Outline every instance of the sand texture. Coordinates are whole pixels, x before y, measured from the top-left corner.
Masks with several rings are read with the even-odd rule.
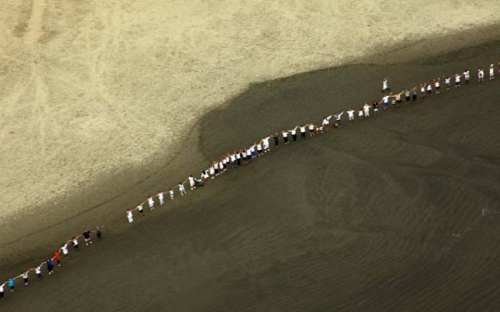
[[[150,194],[190,168],[201,166],[222,153],[244,146],[274,131],[308,121],[319,122],[323,114],[358,106],[366,100],[381,96],[378,81],[381,71],[390,76],[393,90],[410,87],[434,77],[488,64],[500,54],[500,42],[496,41],[469,49],[459,50],[433,58],[422,57],[411,62],[389,65],[354,65],[312,72],[254,85],[221,108],[204,115],[188,136],[174,161],[154,164],[151,175],[123,194],[86,214],[99,215],[103,209],[121,215],[109,225],[104,240],[77,253],[73,251],[56,274],[19,289],[0,303],[5,310],[50,311],[63,307],[72,311],[325,311],[498,311],[499,238],[500,184],[498,103],[500,80],[478,82],[384,112],[375,117],[343,126],[323,135],[274,149],[269,154],[213,180],[206,186],[151,212],[131,225],[127,224],[122,209],[112,208],[132,200],[136,193]],[[2,261],[2,272],[16,274],[15,268],[24,268],[52,250],[41,246],[38,254],[29,252],[18,261]],[[61,230],[62,225],[43,232],[34,241],[58,246],[49,234]],[[103,201],[98,193],[85,200]],[[71,219],[63,225],[74,231]]]
[[[498,22],[499,1],[421,1],[417,4],[403,4],[395,0],[359,1],[198,1],[165,1],[153,0],[129,1],[5,0],[0,10],[0,117],[2,121],[0,127],[0,183],[3,220],[1,226],[9,234],[6,243],[50,226],[54,219],[66,220],[92,208],[94,204],[69,205],[66,201],[83,191],[95,192],[106,202],[143,180],[150,174],[142,169],[155,161],[175,158],[177,147],[197,120],[205,113],[254,83],[305,71],[344,63],[391,48],[403,49],[416,42],[421,44],[436,34],[444,35]],[[491,32],[485,31],[442,45],[434,45],[425,53],[433,53],[482,40]],[[118,180],[127,170],[142,171],[128,177],[119,188],[102,189],[98,184],[105,179]],[[40,219],[34,227],[19,224],[36,217]],[[46,216],[45,207],[51,207],[52,216]]]

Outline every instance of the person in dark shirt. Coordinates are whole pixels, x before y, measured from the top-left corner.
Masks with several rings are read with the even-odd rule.
[[[90,244],[92,244],[91,237],[91,231],[87,230],[85,230],[82,234],[84,238],[85,244],[87,247]]]

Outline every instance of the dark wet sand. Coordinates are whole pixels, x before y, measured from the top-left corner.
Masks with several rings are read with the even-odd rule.
[[[500,231],[498,224],[500,208],[499,112],[500,80],[477,83],[386,112],[375,117],[333,130],[327,134],[277,149],[249,165],[232,171],[186,197],[173,202],[129,226],[124,216],[110,224],[104,240],[71,256],[54,275],[25,287],[19,283],[15,295],[8,294],[0,304],[1,311],[49,311],[62,308],[74,311],[346,311],[500,311],[499,285]],[[357,109],[364,100],[380,99],[380,77],[389,74],[392,89],[399,90],[439,75],[460,72],[466,67],[484,66],[500,59],[500,43],[494,43],[433,58],[395,65],[357,65],[309,73],[253,86],[224,109],[210,113],[199,123],[203,132],[194,129],[185,146],[196,145],[199,149],[166,165],[160,162],[151,166],[149,177],[112,202],[131,207],[130,196],[137,194],[139,199],[188,174],[191,167],[197,168],[224,152],[249,143],[281,128],[288,129],[298,122],[320,122],[322,115],[351,107]],[[16,270],[38,262],[40,256],[29,250],[17,261],[2,260],[2,273],[19,274]],[[55,246],[51,237],[38,248],[48,251]],[[162,176],[162,170],[172,172],[172,165],[179,176]],[[96,222],[104,212],[101,205],[96,211]],[[33,242],[44,240],[34,233]],[[97,194],[86,201],[99,201]],[[70,230],[73,225],[70,221],[64,225]]]

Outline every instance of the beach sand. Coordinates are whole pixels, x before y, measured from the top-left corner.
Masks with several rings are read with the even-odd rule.
[[[349,108],[359,108],[363,102],[381,98],[379,79],[382,72],[389,77],[392,90],[407,88],[435,77],[487,65],[500,55],[500,42],[494,42],[433,57],[419,57],[409,62],[391,64],[390,53],[385,64],[353,65],[317,71],[253,85],[222,108],[208,112],[190,132],[175,159],[154,162],[142,170],[131,169],[119,179],[101,183],[113,194],[130,176],[146,177],[107,202],[102,203],[104,193],[83,193],[77,199],[95,209],[21,240],[26,252],[2,260],[3,272],[16,275],[18,269],[36,264],[43,250],[48,258],[57,241],[54,233],[73,233],[83,219],[93,225],[107,215],[110,221],[104,240],[71,256],[55,274],[18,290],[0,304],[7,310],[48,311],[64,307],[73,311],[159,311],[498,311],[498,287],[500,184],[498,121],[499,80],[472,84],[385,112],[366,120],[344,125],[320,136],[279,148],[243,167],[233,170],[183,198],[172,201],[131,225],[125,223],[124,206],[184,177],[225,152],[244,146],[274,131],[310,121],[318,123],[323,115]],[[38,252],[26,245],[31,239]]]
[[[477,43],[490,38],[495,29],[473,30],[497,22],[500,3],[493,1],[421,1],[417,4],[403,5],[397,0],[359,1],[261,1],[160,1],[156,0],[128,1],[6,0],[0,11],[0,28],[2,35],[0,46],[0,149],[1,226],[4,232],[1,244],[2,250],[13,248],[11,243],[77,216],[101,203],[112,201],[151,176],[152,164],[174,162],[179,148],[199,118],[211,109],[217,107],[252,84],[310,70],[354,62],[364,57],[395,49],[407,54],[408,48],[419,44],[427,55]],[[431,37],[462,32],[462,38],[429,45]],[[81,192],[87,192],[100,201],[77,198]],[[373,82],[378,82],[385,73],[380,73]],[[106,183],[102,181],[121,181],[121,184]]]

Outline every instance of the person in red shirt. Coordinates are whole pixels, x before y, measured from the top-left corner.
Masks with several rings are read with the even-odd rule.
[[[61,266],[60,261],[61,259],[60,254],[60,250],[59,250],[54,253],[53,261],[54,259],[57,263],[58,267],[60,267]]]

